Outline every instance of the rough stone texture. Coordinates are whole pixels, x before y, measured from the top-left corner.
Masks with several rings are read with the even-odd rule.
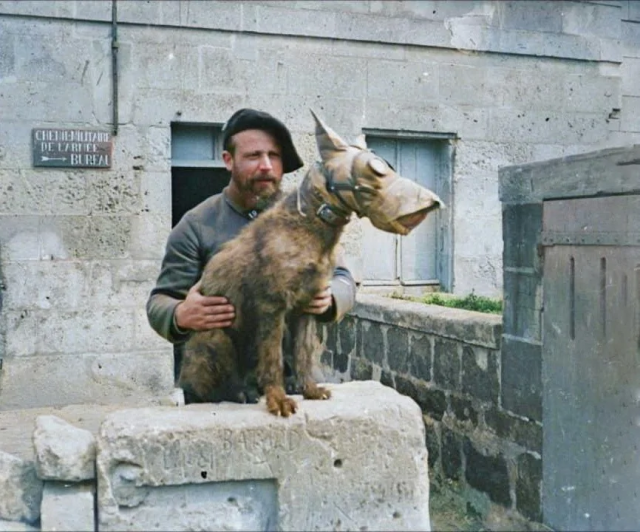
[[[542,421],[542,382],[541,378],[542,360],[542,345],[505,337],[503,341],[502,352],[501,377],[502,386],[501,391],[502,406],[516,414],[538,421]]]
[[[360,356],[370,360],[381,367],[384,361],[385,349],[383,331],[381,327],[378,323],[368,322],[362,322],[360,328],[360,340],[358,343],[360,347]]]
[[[542,521],[541,489],[542,479],[542,460],[528,453],[524,453],[518,457],[517,464],[517,469],[518,473],[516,481],[516,508],[527,518],[537,521]]]
[[[499,361],[500,355],[498,351],[488,350],[484,348],[465,345],[462,349],[462,371],[461,375],[462,383],[462,391],[483,401],[489,402],[493,404],[497,404],[499,395],[500,384],[499,383]]]
[[[282,530],[334,529],[429,530],[427,456],[424,425],[419,408],[413,401],[380,384],[369,381],[330,385],[334,395],[330,401],[300,401],[300,411],[288,420],[267,415],[263,405],[192,405],[177,409],[156,408],[118,411],[108,416],[102,426],[98,440],[98,504],[101,530],[127,530],[221,528],[228,522],[236,529],[276,527]],[[182,505],[176,504],[177,489],[181,494]]]
[[[432,342],[430,337],[426,335],[414,335],[410,335],[409,362],[409,372],[417,378],[426,381],[431,381],[432,350]]]
[[[434,381],[441,387],[458,391],[460,390],[461,363],[460,356],[460,343],[442,339],[437,337],[434,342]]]
[[[472,443],[470,439],[465,438],[463,444],[463,450],[466,460],[465,474],[467,482],[473,487],[488,494],[491,500],[501,505],[509,507],[512,501],[510,490],[509,474],[506,461],[504,456],[500,454],[494,456],[481,451]]]
[[[445,307],[395,299],[367,293],[359,293],[356,305],[351,314],[359,319],[380,323],[391,324],[416,331],[427,332],[445,338],[456,340],[461,340],[468,343],[491,348],[498,348],[502,331],[502,320],[500,316]]]
[[[456,481],[462,477],[462,439],[460,435],[443,427],[442,430],[442,451],[441,449],[442,470],[445,477]]]
[[[172,352],[156,351],[144,353],[114,353],[66,355],[60,354],[41,356],[8,357],[4,359],[3,369],[0,373],[0,410],[7,410],[48,406],[63,406],[71,404],[92,403],[104,404],[115,403],[147,403],[150,399],[170,394],[174,385]],[[37,337],[36,329],[29,329],[29,333]],[[58,327],[64,328],[64,324],[58,323]],[[39,393],[34,394],[32,389],[37,389]]]
[[[486,423],[499,437],[513,442],[527,449],[538,453],[542,452],[543,430],[542,425],[537,422],[524,420],[498,409],[487,409],[484,414]]]
[[[350,376],[352,380],[371,380],[373,375],[373,368],[371,362],[365,359],[358,357],[353,357],[351,360],[351,367]]]
[[[22,521],[32,524],[37,521],[40,515],[40,505],[42,496],[43,482],[37,477],[33,463],[0,450],[0,519],[11,521]]]
[[[472,401],[452,395],[450,397],[451,409],[455,417],[455,419],[464,424],[470,423],[471,427],[476,427],[478,423],[478,416],[479,418],[478,410]]]
[[[11,521],[0,519],[0,532],[40,532],[41,528],[39,527],[32,526],[26,523]]]
[[[88,532],[95,530],[95,484],[89,483],[67,484],[69,483],[46,481],[44,487],[41,508],[41,530],[46,531],[73,532],[81,531]]]
[[[602,150],[541,162],[502,168],[500,172],[500,198],[504,203],[526,204],[537,203],[549,198],[555,199],[634,192],[638,191],[637,176],[637,168],[640,157],[640,145],[631,147]]]
[[[33,435],[33,442],[36,453],[36,470],[39,478],[46,480],[55,480],[76,482],[95,478],[95,438],[90,431],[76,427],[56,416],[48,415],[36,417],[36,425]]]

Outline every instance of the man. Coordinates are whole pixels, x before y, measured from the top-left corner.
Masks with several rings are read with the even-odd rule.
[[[231,326],[235,316],[233,302],[223,297],[205,297],[199,291],[199,281],[205,265],[223,244],[234,237],[278,196],[283,175],[304,166],[295,148],[289,131],[283,123],[267,113],[251,109],[241,109],[232,115],[223,129],[223,160],[231,176],[229,184],[222,192],[209,198],[186,213],[170,234],[160,274],[147,302],[147,316],[154,330],[178,347],[175,351],[175,377],[179,375],[182,353],[180,347],[188,339],[191,332]],[[322,321],[336,321],[352,308],[355,302],[356,284],[344,264],[336,266],[331,284],[318,294],[305,311],[315,315]]]

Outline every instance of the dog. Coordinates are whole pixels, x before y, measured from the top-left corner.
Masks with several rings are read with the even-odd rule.
[[[368,217],[374,226],[386,232],[406,235],[432,211],[443,205],[436,194],[397,174],[387,162],[367,149],[363,139],[350,146],[311,110],[315,123],[317,145],[322,159],[310,168],[299,187],[285,195],[220,249],[206,265],[201,278],[201,292],[208,296],[226,296],[236,309],[235,323],[225,329],[216,329],[194,333],[186,343],[184,358],[178,383],[191,402],[258,402],[261,393],[265,395],[267,411],[286,417],[296,412],[297,404],[285,391],[282,347],[286,324],[291,324],[294,380],[290,388],[301,393],[305,399],[329,399],[330,391],[316,383],[312,375],[318,340],[314,331],[315,317],[301,312],[330,281],[334,267],[334,255],[341,235],[352,214]]]

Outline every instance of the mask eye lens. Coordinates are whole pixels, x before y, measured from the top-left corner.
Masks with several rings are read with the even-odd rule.
[[[389,167],[382,159],[374,158],[370,160],[369,159],[368,163],[370,167],[376,174],[380,176],[384,176],[388,171]]]

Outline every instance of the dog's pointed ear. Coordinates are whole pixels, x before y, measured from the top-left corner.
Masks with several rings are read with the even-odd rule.
[[[367,150],[366,138],[364,134],[360,134],[355,138],[354,142],[354,146],[355,146],[363,150]]]
[[[319,118],[313,110],[310,110],[316,122],[316,139],[319,151],[323,160],[329,159],[335,151],[344,151],[350,146],[334,131]]]

